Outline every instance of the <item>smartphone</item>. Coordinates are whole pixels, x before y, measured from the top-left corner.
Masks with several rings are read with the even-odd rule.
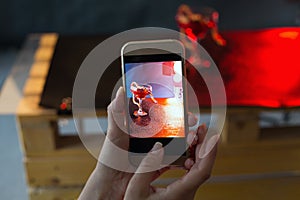
[[[177,166],[183,166],[184,161],[189,157],[189,153],[186,138],[188,133],[187,116],[187,101],[184,58],[184,48],[181,41],[170,39],[166,40],[133,41],[127,43],[122,47],[121,54],[123,83],[125,94],[126,127],[130,137],[129,142],[129,159],[131,163],[138,166],[145,154],[148,153],[156,142],[162,142],[164,149],[164,155],[163,164]]]

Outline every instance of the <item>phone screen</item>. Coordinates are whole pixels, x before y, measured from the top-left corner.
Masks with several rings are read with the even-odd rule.
[[[182,57],[176,54],[159,54],[157,55],[144,55],[124,56],[124,81],[128,110],[127,115],[127,125],[130,138],[130,151],[135,152],[148,152],[157,141],[161,142],[164,146],[173,140],[177,145],[178,149],[169,153],[174,154],[183,152],[179,146],[185,147],[186,124],[185,111],[184,71],[184,67]]]

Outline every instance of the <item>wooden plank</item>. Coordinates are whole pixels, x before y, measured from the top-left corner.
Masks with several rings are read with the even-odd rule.
[[[15,115],[19,102],[23,96],[23,88],[31,66],[34,61],[33,58],[38,42],[38,37],[29,36],[24,44],[22,49],[17,57],[15,64],[13,66],[9,75],[6,79],[3,85],[0,96],[0,114],[6,114]]]
[[[19,103],[17,110],[17,116],[28,117],[47,117],[51,116],[52,119],[64,118],[67,116],[58,116],[57,114],[57,110],[53,109],[46,108],[39,106],[40,100],[40,95],[27,95],[22,98]],[[79,113],[77,117],[83,117],[81,118],[88,117],[94,117],[95,113],[94,113],[89,110],[88,111],[84,110],[80,113]],[[96,111],[96,116],[100,117],[104,117],[108,115],[107,114],[106,108],[102,109],[97,109]],[[69,116],[70,118],[73,116]]]
[[[50,119],[46,118],[25,118],[19,117],[19,133],[25,156],[26,155],[30,154],[32,152],[49,152],[54,151],[56,147],[55,134],[55,128]]]
[[[263,145],[259,146],[258,145],[250,147],[232,147],[224,145],[219,145],[216,161],[213,170],[213,176],[228,175],[250,174],[265,173],[274,173],[290,171],[300,171],[300,161],[299,157],[300,153],[300,140],[297,145],[295,142],[294,145],[268,146]],[[185,174],[185,170],[175,169],[177,170],[172,170],[162,175],[162,178],[178,178]]]
[[[74,187],[60,187],[32,188],[29,189],[29,196],[30,200],[72,200],[77,199],[80,194],[81,190],[82,190],[83,186],[78,186]]]
[[[298,199],[300,192],[299,188],[300,182],[300,177],[286,177],[284,178],[271,178],[263,179],[238,181],[220,182],[213,183],[209,182],[201,186],[197,192],[195,198],[195,200],[199,199],[216,200],[224,199],[237,200],[243,199],[248,200],[254,200],[252,199],[261,200],[269,199],[280,200],[284,199],[287,200],[291,200]],[[82,189],[82,186],[78,186],[74,187],[58,187],[30,188],[30,200],[67,200],[76,199],[79,195]]]
[[[46,78],[46,76],[47,76],[50,65],[51,64],[47,61],[36,61],[32,66],[30,72],[30,74],[29,74],[31,78],[34,77],[41,77]]]
[[[231,149],[225,149],[219,148],[218,153],[213,172],[213,174],[217,175],[240,174],[266,173],[274,172],[287,171],[300,171],[300,161],[299,157],[300,153],[300,149],[298,145],[298,147],[264,148],[262,147],[258,149],[251,148],[245,149],[241,148]]]
[[[232,113],[227,115],[226,124],[226,129],[225,141],[229,143],[252,143],[258,140],[260,131],[259,122],[259,117],[257,112],[246,112],[237,114]]]
[[[38,95],[29,95],[27,96],[22,98],[20,102],[19,103],[17,111],[17,116],[22,117],[41,117],[46,118],[50,116],[52,116],[49,118],[58,118],[56,114],[56,110],[54,109],[46,109],[42,107],[39,106],[40,98],[40,96]]]
[[[25,85],[24,90],[24,92],[23,90],[25,96],[32,95],[40,95],[42,93],[44,86],[45,82],[45,78],[36,77],[32,77],[28,79]]]
[[[205,184],[198,190],[196,194],[195,199],[218,200],[222,199],[227,200],[227,199],[234,200],[254,200],[264,200],[268,199],[277,200],[290,200],[299,199],[300,193],[299,187],[300,183],[300,178],[298,175],[297,177],[275,178],[262,179],[241,181],[234,182],[218,183],[209,183]]]
[[[223,153],[219,153],[213,170],[213,176],[234,175],[241,175],[245,174],[252,175],[264,173],[275,173],[291,171],[300,171],[300,162],[299,158],[300,152],[300,148],[293,148],[285,151],[282,149],[266,149],[268,148],[258,151],[247,149],[237,149],[231,152],[223,151]],[[32,178],[29,184],[37,186],[53,185],[57,184],[54,180],[58,179],[58,185],[65,185],[84,184],[85,180],[85,177],[88,177],[91,171],[86,169],[93,169],[92,163],[96,162],[92,156],[88,154],[84,156],[78,156],[78,154],[68,155],[70,156],[35,158],[37,157],[26,158],[26,164],[28,177]],[[179,178],[185,174],[185,170],[178,169],[174,170],[170,170],[161,176],[161,179],[170,179]],[[73,164],[75,167],[82,167],[81,175],[77,176],[78,171],[71,170],[67,172],[69,177],[76,176],[76,179],[66,180],[64,174]],[[61,168],[66,168],[64,172],[52,170],[58,165]],[[76,163],[72,160],[76,156]],[[222,148],[218,151],[221,152]],[[278,162],[279,158],[281,162]]]
[[[94,168],[96,164],[96,160],[91,156],[87,157],[83,157],[75,155],[66,157],[46,158],[26,158],[25,161],[26,170],[28,186],[29,185],[33,187],[46,186],[72,186],[83,185],[87,180],[90,174]]]
[[[24,154],[29,157],[37,157],[41,156],[46,157],[52,157],[73,155],[84,156],[90,156],[90,154],[82,143],[81,139],[77,135],[73,136],[63,136],[59,135],[58,130],[57,120],[62,118],[55,115],[51,115],[47,116],[18,116],[19,132],[21,141],[23,146]],[[104,134],[99,134],[97,135],[86,135],[84,138],[84,144],[89,147],[89,151],[93,153],[96,157],[98,155],[103,142],[105,138]]]
[[[39,45],[42,46],[52,46],[56,45],[56,43],[58,38],[58,34],[56,33],[45,33],[47,34],[43,34],[40,39]]]
[[[255,145],[247,147],[237,146],[220,145],[218,152],[216,161],[213,172],[213,175],[232,175],[245,174],[266,173],[275,172],[296,171],[300,171],[300,162],[299,158],[300,152],[300,142],[297,143],[284,145],[271,146],[273,145]],[[35,151],[26,154],[31,156],[30,158],[41,156],[45,158],[70,156],[71,157],[76,155],[88,158],[90,155],[80,143],[69,145],[71,146],[66,145],[47,152],[39,151]],[[184,170],[174,170],[176,171],[171,171],[163,175],[163,178],[174,178],[182,176],[185,172]],[[94,146],[102,146],[95,140],[90,140],[95,142]],[[277,162],[279,158],[281,162]]]
[[[96,158],[98,158],[99,152],[100,152],[103,141],[104,138],[98,137],[100,136],[90,137],[89,139],[85,138],[84,145],[81,140],[78,136],[60,136],[56,138],[56,147],[54,150],[45,152],[36,152],[38,151],[32,152],[28,152],[27,154],[30,158],[39,157],[49,158],[54,157],[66,157],[79,156],[88,158],[92,155]],[[89,149],[86,148],[88,147]]]
[[[52,46],[40,46],[36,51],[36,52],[34,56],[34,60],[37,61],[50,61],[52,57],[54,51],[54,47]]]

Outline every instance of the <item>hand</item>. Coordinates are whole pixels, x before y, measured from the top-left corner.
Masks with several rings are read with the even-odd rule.
[[[118,127],[124,124],[124,96],[124,92],[123,88],[120,88],[117,93],[116,97],[111,103],[108,107],[108,124],[107,137],[104,142],[99,159],[99,160],[105,162],[98,162],[95,169],[89,178],[81,194],[80,195],[79,199],[123,199],[128,185],[133,175],[132,173],[117,170],[109,167],[103,164],[108,162],[113,163],[122,163],[125,167],[127,164],[129,169],[130,167],[127,155],[114,155],[111,143],[125,150],[124,152],[128,151],[129,140],[129,136],[121,130],[125,127]],[[189,126],[194,126],[197,122],[197,118],[193,115],[189,114],[188,120]],[[195,133],[191,132],[188,138],[190,144],[195,143],[197,137]],[[190,159],[188,159],[185,164],[187,169],[192,169],[194,162]],[[162,173],[168,169],[168,167],[156,171],[155,176],[158,177]]]
[[[156,143],[151,151],[144,159],[141,163],[137,171],[133,176],[130,181],[127,188],[124,199],[133,200],[168,199],[176,200],[185,199],[193,199],[198,188],[202,184],[209,178],[211,173],[216,155],[217,145],[218,136],[211,137],[205,147],[206,151],[210,150],[213,145],[212,149],[203,159],[200,153],[200,148],[203,141],[207,132],[206,125],[200,125],[196,133],[191,132],[188,138],[193,138],[187,140],[191,145],[195,147],[195,161],[190,158],[186,160],[185,167],[189,170],[185,176],[173,183],[169,185],[165,188],[156,188],[150,185],[164,170],[145,173],[138,173],[146,170],[144,168],[153,168],[160,165],[163,157],[164,151],[161,144]]]
[[[131,178],[133,174],[117,170],[109,167],[103,164],[107,162],[120,162],[120,157],[127,159],[121,161],[124,165],[128,164],[129,167],[127,156],[114,155],[113,150],[112,152],[113,144],[127,151],[129,143],[129,138],[127,134],[123,132],[119,126],[124,123],[124,92],[123,88],[119,88],[115,99],[111,103],[108,107],[107,111],[108,113],[108,123],[107,136],[104,142],[98,161],[97,165],[95,169],[89,178],[83,190],[80,195],[79,199],[86,200],[95,199],[123,199],[128,183]]]

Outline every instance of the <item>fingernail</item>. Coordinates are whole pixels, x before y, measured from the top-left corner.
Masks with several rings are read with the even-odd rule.
[[[187,164],[188,166],[192,166],[194,163],[194,161],[190,159],[188,161],[187,159]]]
[[[192,159],[188,159],[185,164],[186,164],[188,168],[192,167],[194,165],[194,161]]]
[[[199,154],[199,158],[203,158],[207,156],[215,146],[215,144],[216,146],[219,139],[219,135],[213,135],[207,142],[205,145],[205,149],[203,154],[203,151],[200,151]]]
[[[188,117],[188,121],[192,124],[197,124],[198,119],[195,115],[191,114],[189,114]]]
[[[191,145],[194,139],[194,135],[191,133],[189,133],[187,137],[187,142],[190,146]]]
[[[113,111],[116,112],[122,112],[124,108],[123,106],[124,102],[124,100],[121,96],[121,95],[123,91],[123,87],[121,87],[123,86],[119,87],[118,92],[117,90],[116,96],[111,105]],[[122,104],[120,104],[121,102],[122,100]]]
[[[156,142],[151,150],[152,151],[150,152],[155,154],[159,152],[159,151],[162,147],[163,146],[162,143],[158,142]]]
[[[117,91],[116,96],[116,97],[120,96],[121,92],[122,92],[123,88],[121,85]]]

